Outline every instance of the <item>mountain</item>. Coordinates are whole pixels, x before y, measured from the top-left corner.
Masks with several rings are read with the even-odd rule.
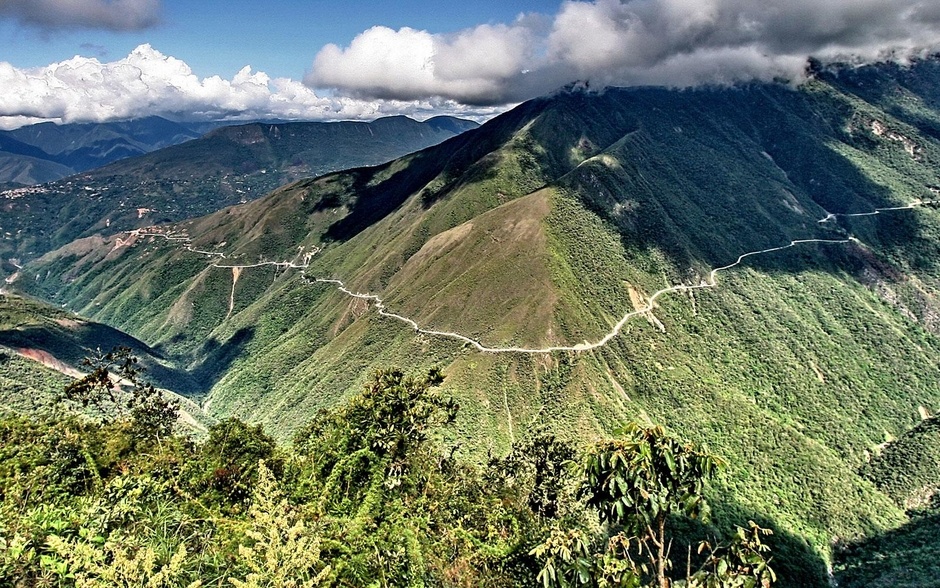
[[[7,152],[0,152],[0,177],[4,180],[0,184],[0,190],[12,190],[26,186],[53,181],[74,173],[73,169],[45,158]]]
[[[260,123],[218,128],[200,138],[137,157],[125,159],[87,173],[37,187],[0,191],[0,231],[11,235],[0,243],[0,260],[31,258],[78,238],[199,216],[260,196],[277,187],[294,180],[351,167],[378,164],[437,143],[478,125],[474,122],[442,116],[421,123],[400,115],[368,122],[292,123],[274,124]]]
[[[45,414],[54,409],[56,397],[68,383],[89,370],[82,362],[85,358],[94,357],[100,349],[106,351],[117,347],[128,347],[139,360],[147,379],[159,387],[186,393],[198,386],[193,375],[177,369],[142,342],[108,326],[82,319],[72,314],[36,301],[0,292],[0,413],[9,411]],[[205,421],[202,411],[184,397],[180,397],[187,422],[196,423]],[[205,429],[202,425],[196,424],[196,429]]]
[[[58,124],[50,122],[29,125],[10,131],[0,131],[0,163],[0,183],[20,184],[25,186],[53,181],[80,172],[99,167],[120,159],[139,155],[196,138],[203,134],[186,125],[154,116],[135,120],[103,123],[84,123]]]
[[[55,158],[58,162],[68,165],[77,171],[83,171],[104,165],[123,158],[139,155],[196,138],[201,136],[183,123],[178,123],[156,116],[117,122],[57,124],[49,122],[26,126],[7,132],[9,136],[40,149]]]
[[[61,178],[75,172],[71,168],[52,160],[46,152],[39,148],[20,141],[7,134],[0,132],[0,184],[9,184],[11,188],[51,181]]]
[[[471,121],[442,117],[421,123],[403,116],[381,118],[373,122],[285,123],[279,124],[259,123],[222,127],[209,132],[202,139],[154,153],[147,157],[124,161],[94,173],[93,179],[109,179],[113,177],[134,177],[174,179],[231,176],[230,182],[244,193],[263,191],[302,178],[353,167],[378,164],[431,145],[478,126]]]
[[[250,202],[178,224],[77,240],[24,265],[13,285],[140,338],[163,356],[203,378],[203,407],[215,416],[238,415],[285,438],[318,411],[358,391],[371,367],[445,368],[445,389],[462,404],[456,427],[464,454],[500,453],[534,427],[546,427],[569,439],[593,438],[643,414],[710,448],[732,464],[712,492],[716,520],[749,520],[774,528],[774,565],[786,586],[827,586],[833,543],[875,536],[909,523],[904,508],[870,480],[864,465],[887,438],[903,436],[940,405],[940,266],[938,193],[940,60],[926,58],[911,65],[820,68],[800,87],[774,83],[681,90],[645,88],[569,91],[528,102],[472,131],[389,163],[297,181]],[[245,131],[251,145],[264,145],[264,133]]]

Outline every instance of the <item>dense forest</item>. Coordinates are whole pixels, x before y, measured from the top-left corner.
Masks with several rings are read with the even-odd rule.
[[[721,470],[722,460],[652,424],[627,424],[619,436],[579,448],[540,431],[513,445],[512,452],[477,463],[462,457],[459,445],[448,445],[442,435],[460,408],[437,389],[444,377],[435,369],[418,378],[395,368],[374,372],[362,393],[334,410],[321,412],[286,446],[280,446],[260,428],[232,418],[213,425],[201,440],[179,425],[176,404],[147,384],[135,359],[123,349],[88,360],[89,374],[64,388],[55,413],[31,417],[5,414],[0,422],[0,582],[5,586],[234,586],[238,587],[347,586],[768,586],[775,578],[766,541],[771,532],[750,521],[709,521],[706,482]]]

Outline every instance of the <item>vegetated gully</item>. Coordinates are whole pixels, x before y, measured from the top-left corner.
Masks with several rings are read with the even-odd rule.
[[[552,346],[539,348],[517,347],[490,347],[470,337],[458,333],[423,328],[414,320],[388,310],[382,298],[375,294],[354,292],[348,288],[341,279],[303,276],[306,283],[322,283],[335,285],[339,291],[351,297],[371,302],[380,315],[408,324],[418,333],[461,341],[484,353],[548,354],[555,352],[577,352],[588,351],[602,347],[618,335],[627,322],[634,318],[652,312],[658,298],[669,293],[684,292],[717,287],[717,273],[732,269],[749,257],[785,250],[803,244],[836,245],[859,241],[853,237],[842,239],[821,239],[817,238],[792,240],[789,244],[743,253],[732,263],[712,269],[706,278],[696,285],[679,284],[663,288],[652,294],[644,307],[625,313],[618,323],[605,335],[596,341],[563,346]],[[228,316],[233,312],[235,285],[242,270],[252,268],[268,266],[284,269],[308,269],[311,259],[320,249],[316,248],[303,254],[300,262],[292,261],[264,261],[252,264],[232,264],[212,263],[212,267],[233,269],[233,281]],[[149,232],[139,229],[129,233],[139,237],[160,237],[183,246],[185,250],[211,258],[227,259],[224,253],[200,250],[192,247],[190,237],[184,234]],[[903,206],[877,208],[869,212],[855,213],[828,213],[819,223],[828,223],[840,217],[848,218],[878,215],[885,212],[909,210],[928,204],[940,204],[940,200],[919,200]]]

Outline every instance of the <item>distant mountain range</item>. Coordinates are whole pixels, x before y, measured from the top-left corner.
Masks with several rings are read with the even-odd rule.
[[[0,261],[36,256],[80,237],[191,218],[258,197],[290,181],[347,168],[379,164],[438,143],[479,125],[475,122],[449,117],[435,117],[421,123],[401,115],[368,122],[254,123],[216,128],[202,137],[135,157],[125,158],[105,166],[58,181],[0,192],[0,235]],[[22,137],[64,153],[70,131],[38,125],[17,130],[0,145],[18,146],[23,156],[36,160],[37,146],[25,146],[18,142]],[[142,133],[136,144],[156,145],[161,134],[154,129],[170,130],[179,128],[162,119],[148,119],[149,123],[138,125]]]
[[[320,156],[315,168],[331,172],[348,166],[344,158],[352,154],[355,160],[351,165],[363,165],[379,163],[404,153],[395,151],[393,155],[387,155],[388,144],[396,142],[391,136],[381,136],[382,132],[395,130],[395,120],[406,117],[390,117],[372,129],[381,133],[376,144],[364,144],[361,151],[342,146],[336,151],[329,148],[336,134],[339,141],[355,138],[357,128],[363,131],[370,123],[339,122],[333,123],[293,123],[282,121],[264,121],[255,123],[205,122],[174,122],[158,116],[117,122],[56,124],[49,122],[26,126],[10,131],[0,131],[0,186],[12,188],[50,182],[78,173],[101,167],[113,162],[145,154],[195,139],[222,127],[243,127],[242,131],[220,131],[220,135],[238,141],[237,135],[247,128],[296,129],[289,136],[295,140],[316,139],[318,143],[299,149],[280,143],[276,136],[268,138],[273,155],[290,156],[296,151],[319,150],[319,155],[300,155],[306,163]],[[451,136],[478,125],[470,121],[448,117],[437,117],[426,121],[425,132],[442,137]],[[178,152],[180,157],[198,156],[200,148]],[[397,130],[409,134],[409,129],[399,126]],[[219,146],[211,141],[206,145]]]
[[[203,134],[196,126],[173,122],[156,116],[120,122],[57,124],[49,122],[26,126],[10,131],[0,131],[0,184],[27,186],[56,180],[80,172],[102,166],[117,160],[142,154],[197,138]]]

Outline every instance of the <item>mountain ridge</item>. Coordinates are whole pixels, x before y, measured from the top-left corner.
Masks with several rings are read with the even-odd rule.
[[[212,412],[264,423],[283,439],[318,411],[354,393],[370,368],[383,365],[444,366],[446,389],[462,402],[455,433],[464,452],[480,455],[504,450],[512,439],[540,423],[569,438],[592,438],[639,413],[709,445],[734,465],[715,491],[719,508],[760,513],[770,525],[803,538],[827,562],[833,539],[859,537],[903,525],[906,513],[859,472],[867,456],[888,435],[899,436],[917,424],[919,406],[934,409],[940,404],[937,308],[940,214],[932,208],[940,143],[913,123],[936,116],[930,101],[892,80],[900,75],[936,78],[935,62],[900,72],[875,68],[860,72],[902,92],[905,109],[891,111],[895,92],[885,102],[867,101],[853,90],[856,83],[825,72],[798,89],[770,84],[678,91],[650,88],[562,94],[529,102],[469,133],[389,163],[297,181],[252,202],[145,234],[110,236],[87,248],[61,249],[25,266],[18,285],[137,335],[190,369],[205,368],[211,351],[232,341],[236,354],[208,391]],[[447,340],[419,330],[451,332],[494,346],[549,346],[604,337],[632,306],[637,315],[601,348],[524,355],[479,352],[470,341]],[[826,569],[785,569],[792,585],[826,585]],[[375,312],[368,299],[338,291],[339,279],[351,293],[373,293],[407,322]],[[691,288],[723,270],[718,288]],[[676,296],[654,295],[678,284]]]
[[[11,233],[0,245],[0,260],[31,258],[81,237],[199,216],[239,202],[250,200],[294,179],[346,167],[377,164],[433,144],[478,125],[453,117],[422,124],[406,117],[391,117],[371,122],[289,123],[276,124],[256,123],[215,129],[202,138],[115,163],[49,184],[0,192],[5,217],[0,223],[0,231]]]
[[[120,159],[142,154],[199,137],[200,133],[184,125],[156,116],[151,116],[133,120],[102,123],[81,123],[59,124],[48,122],[25,126],[9,131],[0,131],[0,150],[6,158],[18,162],[21,166],[32,160],[42,161],[41,170],[35,173],[24,171],[15,174],[9,171],[0,170],[0,183],[14,183],[26,186],[58,180],[68,176],[102,166]],[[20,158],[30,158],[21,162]]]
[[[115,348],[126,347],[139,361],[138,365],[146,374],[146,379],[166,391],[175,390],[173,396],[181,402],[184,421],[196,431],[205,431],[204,423],[209,421],[199,407],[186,397],[197,387],[194,376],[178,369],[144,343],[108,326],[92,322],[34,300],[12,296],[0,291],[0,413],[52,414],[62,409],[57,403],[63,388],[73,380],[83,377],[88,368],[83,361]]]

